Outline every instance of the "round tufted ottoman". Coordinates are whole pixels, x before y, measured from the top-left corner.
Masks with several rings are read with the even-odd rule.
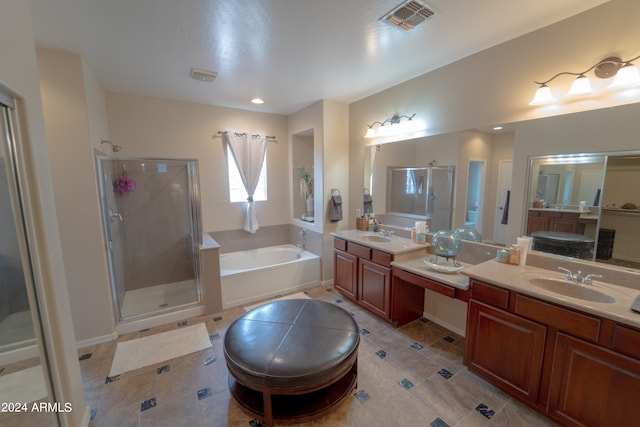
[[[290,299],[267,303],[246,313],[234,321],[227,330],[224,341],[224,354],[229,373],[229,386],[232,396],[245,411],[272,426],[274,421],[282,424],[291,424],[304,422],[322,415],[347,397],[357,384],[357,351],[359,343],[359,335],[357,325],[350,314],[341,308],[330,303],[308,299]]]

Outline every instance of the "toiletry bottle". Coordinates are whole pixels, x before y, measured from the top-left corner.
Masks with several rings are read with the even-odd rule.
[[[510,251],[509,264],[515,265],[519,265],[520,261],[520,255],[521,251],[519,245],[512,245]]]

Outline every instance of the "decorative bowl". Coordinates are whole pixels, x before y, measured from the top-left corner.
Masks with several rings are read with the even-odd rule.
[[[436,255],[446,257],[454,257],[460,252],[461,248],[461,242],[459,238],[455,236],[453,232],[445,230],[442,230],[437,232],[433,235],[432,246],[436,254]]]

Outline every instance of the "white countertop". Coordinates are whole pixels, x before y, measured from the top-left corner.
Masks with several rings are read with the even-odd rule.
[[[380,236],[380,233],[349,229],[351,230],[347,230],[331,232],[330,234],[335,237],[350,241],[382,251],[393,254],[402,254],[421,250],[426,252],[426,248],[430,246],[429,244],[419,244],[413,243],[411,239],[392,235],[389,242],[376,242],[367,239],[367,236]]]
[[[505,264],[492,260],[463,269],[461,274],[527,295],[598,316],[640,328],[640,313],[633,312],[630,308],[633,301],[640,294],[640,290],[628,288],[594,280],[593,285],[577,284],[567,281],[567,286],[588,286],[614,298],[614,303],[593,302],[566,296],[533,285],[528,281],[533,278],[552,278],[564,280],[564,273],[530,266],[517,266]]]
[[[466,290],[469,288],[469,277],[459,272],[453,273],[443,273],[435,271],[424,262],[427,261],[427,262],[435,257],[435,255],[429,254],[429,255],[402,261],[395,261],[391,263],[392,266],[436,281],[459,289]],[[471,266],[470,264],[460,263],[463,268],[463,270]]]
[[[587,215],[591,214],[589,209],[585,210],[583,210],[572,208],[529,208],[530,211],[554,212],[573,213],[578,213]]]

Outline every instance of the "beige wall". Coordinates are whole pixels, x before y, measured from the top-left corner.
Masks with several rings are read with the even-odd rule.
[[[85,77],[91,75],[79,55],[46,49],[37,49],[37,53],[46,131],[57,216],[75,331],[77,341],[87,344],[96,338],[108,339],[115,331],[115,325],[101,219],[101,210],[97,188],[94,153],[95,142],[91,141],[90,123],[95,129],[105,127],[106,118],[99,115],[104,113],[104,97],[91,77],[85,86]],[[85,87],[91,88],[89,97]]]
[[[289,175],[287,118],[281,115],[267,114],[179,101],[109,92],[107,96],[107,107],[110,133],[112,142],[123,147],[118,156],[131,157],[198,159],[199,165],[203,232],[243,229],[245,203],[229,203],[228,198],[228,183],[225,150],[221,139],[211,137],[219,131],[227,130],[259,133],[277,137],[278,143],[270,143],[268,150],[268,202],[255,202],[259,226],[284,224],[289,222],[289,197],[290,179]]]
[[[316,219],[314,223],[309,223],[293,218],[293,224],[305,228],[322,236],[322,269],[321,280],[330,282],[333,278],[333,248],[331,232],[349,227],[349,201],[347,195],[347,190],[349,182],[348,170],[349,164],[349,149],[348,130],[349,116],[347,104],[323,100],[313,104],[289,116],[288,121],[289,135],[294,135],[313,129],[314,148],[315,192],[314,208]],[[328,222],[328,205],[332,188],[338,189],[343,197],[343,220],[336,222]],[[291,193],[288,199],[291,207],[293,202],[293,197],[297,197],[297,193]]]
[[[21,122],[18,131],[21,142],[19,153],[22,160],[26,190],[23,195],[26,200],[26,226],[35,244],[32,248],[33,264],[49,361],[57,401],[71,403],[74,409],[71,413],[59,413],[63,425],[74,427],[88,423],[88,412],[85,405],[69,302],[53,193],[48,148],[46,141],[45,129],[29,4],[21,0],[3,0],[0,18],[0,56],[6,59],[0,62],[0,83],[12,90],[21,103]]]

